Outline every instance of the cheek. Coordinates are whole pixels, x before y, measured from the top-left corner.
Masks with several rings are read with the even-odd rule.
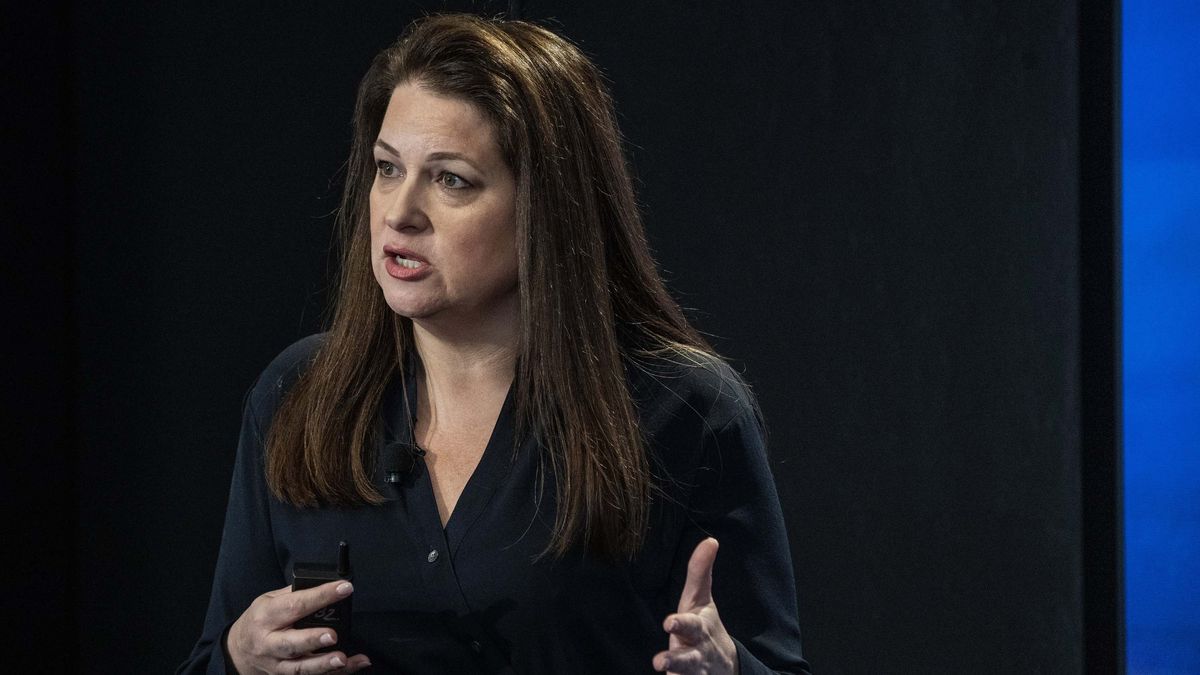
[[[489,268],[498,269],[515,264],[515,245],[516,235],[511,206],[499,199],[497,203],[491,203],[477,215],[473,226],[467,230],[472,234],[464,239],[463,244],[472,250],[472,255],[489,261]]]
[[[492,266],[499,275],[515,276],[517,268],[517,261],[515,235],[514,228],[510,225],[503,228],[492,237],[488,247],[488,254],[492,261]]]
[[[497,243],[484,239],[473,239],[469,241],[461,242],[457,249],[461,254],[457,257],[464,263],[465,269],[461,272],[470,275],[486,271],[490,277],[492,272],[501,269],[503,256],[499,254]]]
[[[501,228],[483,232],[478,236],[459,242],[460,259],[464,264],[459,272],[475,283],[485,283],[489,285],[516,279],[517,261],[514,237],[511,228]]]

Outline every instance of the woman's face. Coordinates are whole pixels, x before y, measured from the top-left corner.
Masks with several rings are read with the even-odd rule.
[[[407,83],[394,88],[373,151],[377,171],[370,195],[371,259],[374,274],[392,311],[413,319],[481,319],[498,308],[511,307],[518,278],[515,229],[515,178],[504,161],[492,126],[470,103],[432,93],[418,85]]]

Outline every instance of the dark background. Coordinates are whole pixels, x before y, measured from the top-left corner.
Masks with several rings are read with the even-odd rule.
[[[580,44],[610,76],[653,245],[669,284],[698,324],[756,385],[770,427],[773,464],[791,533],[806,654],[818,672],[1119,672],[1121,663],[1117,482],[1114,111],[1114,4],[1059,0],[974,2],[576,3],[522,2],[524,16],[547,23]],[[373,56],[424,11],[463,9],[500,14],[507,2],[345,3],[44,3],[4,20],[6,88],[4,285],[14,343],[4,405],[10,420],[5,512],[15,583],[7,595],[30,635],[8,663],[44,671],[165,672],[182,660],[199,634],[217,550],[243,395],[265,364],[287,344],[320,328],[328,279],[330,237],[356,84]]]

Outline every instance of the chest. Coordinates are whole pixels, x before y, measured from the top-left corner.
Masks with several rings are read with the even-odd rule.
[[[417,440],[418,445],[426,450],[425,465],[438,509],[441,522],[444,527],[453,513],[466,486],[477,468],[488,440],[488,435],[461,435],[451,438],[422,438],[418,433]]]
[[[429,416],[418,419],[414,432],[416,443],[426,451],[424,462],[442,525],[446,525],[453,514],[463,492],[477,468],[492,437],[500,405],[489,402],[472,410],[457,411],[440,419]]]
[[[450,425],[444,417],[429,426],[420,422],[432,416],[417,415],[412,437],[427,453],[398,483],[384,483],[382,467],[376,471],[383,504],[352,509],[299,509],[272,502],[272,523],[280,565],[286,574],[297,561],[322,561],[345,540],[354,550],[354,640],[384,672],[510,672],[501,667],[480,669],[476,661],[513,664],[515,672],[637,672],[663,644],[661,619],[674,608],[679,590],[670,591],[680,568],[675,558],[687,519],[682,493],[658,502],[651,515],[650,540],[638,560],[613,563],[575,554],[559,559],[540,555],[548,545],[557,514],[557,480],[534,438],[516,439],[511,401],[489,420],[471,423],[462,418]],[[596,616],[621,617],[621,621],[595,621]],[[662,438],[682,438],[687,434],[669,433]],[[630,663],[611,660],[626,655]]]

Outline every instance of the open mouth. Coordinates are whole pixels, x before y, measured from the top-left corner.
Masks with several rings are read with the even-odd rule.
[[[402,247],[389,245],[384,247],[384,254],[390,258],[398,265],[407,269],[415,269],[429,264],[426,259],[412,251]]]
[[[432,269],[428,260],[413,252],[403,247],[389,245],[384,248],[385,267],[388,274],[394,278],[407,281],[416,281],[426,276]]]

